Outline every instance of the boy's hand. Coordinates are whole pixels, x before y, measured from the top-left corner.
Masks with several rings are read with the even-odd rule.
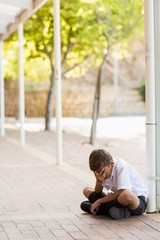
[[[91,205],[91,209],[90,210],[93,215],[96,215],[100,206],[100,204],[98,200]]]
[[[106,175],[105,171],[103,168],[102,171],[99,173],[95,171],[94,173],[97,180],[102,181],[103,181]]]

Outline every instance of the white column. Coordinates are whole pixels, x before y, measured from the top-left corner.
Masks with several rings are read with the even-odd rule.
[[[62,126],[61,122],[62,118],[62,99],[61,93],[62,89],[61,84],[61,47],[60,28],[60,4],[59,0],[53,0],[54,6],[54,60],[55,80],[55,84],[56,104],[56,131],[57,151],[57,164],[59,165],[63,163],[62,156]]]
[[[3,67],[3,41],[0,41],[0,115],[1,129],[0,134],[2,137],[5,136],[5,107],[4,92],[4,82]]]
[[[25,102],[24,85],[24,61],[23,44],[23,23],[19,24],[18,30],[19,48],[19,111],[20,129],[20,137],[21,145],[24,146],[25,144],[25,130],[24,126],[25,116]]]
[[[156,208],[160,209],[160,146],[159,148],[160,140],[160,49],[159,45],[160,41],[160,14],[159,16],[160,8],[160,1],[158,0],[154,0],[154,11],[155,17],[154,15],[155,23],[155,65],[155,70],[156,88],[156,124],[157,122],[156,129],[156,171]]]
[[[145,58],[146,68],[146,150],[147,172],[147,179],[149,194],[147,211],[150,212],[154,212],[156,208],[156,184],[155,180],[156,172],[156,154],[155,128],[156,124],[155,119],[155,57],[154,34],[154,14],[153,1],[149,0],[145,0],[145,38],[146,54]]]
[[[118,115],[118,104],[119,100],[118,102],[119,94],[119,50],[117,46],[116,46],[115,50],[114,63],[114,104],[115,114]]]

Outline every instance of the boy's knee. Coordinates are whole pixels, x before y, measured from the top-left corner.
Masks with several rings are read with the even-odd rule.
[[[87,191],[88,189],[88,187],[85,187],[83,190],[83,192],[84,196]]]
[[[90,194],[94,191],[93,189],[89,187],[85,187],[83,190],[83,194],[86,195],[84,196],[88,198]]]
[[[118,202],[126,204],[132,204],[132,202],[134,202],[137,198],[134,193],[130,192],[132,191],[125,190],[125,191],[121,193],[121,194],[118,198]]]

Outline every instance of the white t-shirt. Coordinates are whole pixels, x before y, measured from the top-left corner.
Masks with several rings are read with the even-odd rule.
[[[124,189],[129,190],[135,194],[137,196],[144,196],[146,199],[148,195],[147,189],[139,173],[129,164],[124,160],[122,159],[114,159],[114,165],[112,170],[111,177],[107,179],[102,182],[102,185],[105,189],[110,190],[114,192],[120,189]]]

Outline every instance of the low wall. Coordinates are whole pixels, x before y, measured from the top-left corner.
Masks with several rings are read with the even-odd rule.
[[[114,88],[111,86],[102,86],[101,94],[100,111],[100,116],[103,117],[114,115],[140,115],[145,113],[145,107],[144,103],[136,90],[124,87],[120,87],[116,98],[114,92]],[[93,102],[94,98],[95,87],[94,85],[84,84],[76,85],[78,84],[64,84],[62,92],[62,101],[63,109],[62,107],[64,117],[91,117],[92,115]],[[45,117],[45,111],[48,91],[26,91],[25,94],[25,113],[27,117]],[[17,116],[18,110],[18,88],[16,82],[5,83],[5,110],[6,116]],[[54,111],[54,105],[53,107],[53,113]]]

